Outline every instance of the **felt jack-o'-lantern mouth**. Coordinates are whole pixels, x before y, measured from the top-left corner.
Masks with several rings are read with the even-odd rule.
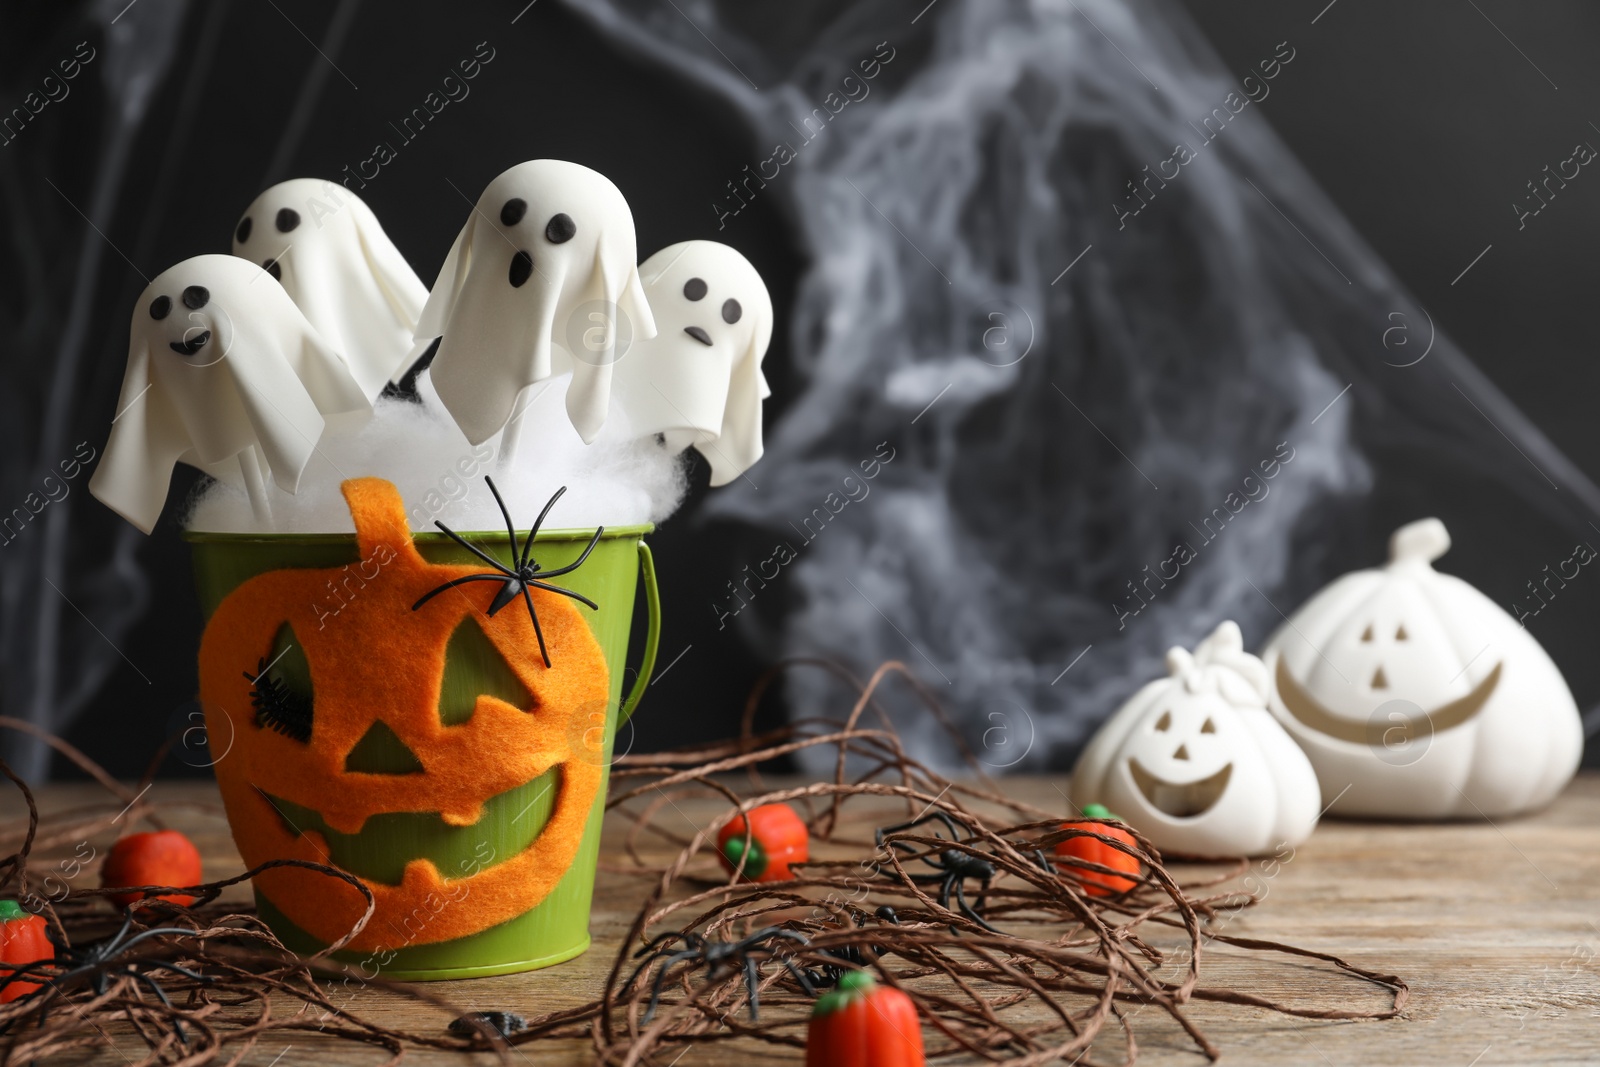
[[[241,584],[218,605],[201,640],[201,694],[212,736],[236,737],[233,751],[215,767],[236,842],[247,867],[280,857],[335,864],[361,878],[377,900],[375,916],[348,947],[358,951],[456,940],[517,917],[537,905],[552,891],[575,859],[602,777],[601,762],[586,741],[594,709],[608,706],[609,677],[603,651],[572,599],[540,589],[528,589],[553,666],[546,666],[531,612],[487,613],[492,597],[480,582],[452,589],[412,611],[421,596],[483,567],[428,564],[412,542],[404,506],[395,487],[379,479],[356,479],[342,486],[356,524],[360,557],[378,569],[334,619],[317,615],[327,584],[347,578],[344,569],[287,569],[263,573]],[[307,870],[280,867],[256,878],[257,890],[306,933],[327,944],[347,934],[367,906],[357,889]],[[421,820],[438,827],[441,843],[428,855],[378,857],[375,845],[395,823]],[[462,653],[494,669],[477,672],[498,681],[466,703],[452,697],[445,678]],[[488,827],[514,824],[516,850]],[[404,919],[418,911],[431,917],[421,930],[405,929]],[[303,691],[295,695],[294,662],[302,661]]]
[[[1136,758],[1130,758],[1127,763],[1130,774],[1141,793],[1151,806],[1165,814],[1177,818],[1190,818],[1205,814],[1213,808],[1224,794],[1231,778],[1233,767],[1231,761],[1216,772],[1198,781],[1179,783],[1166,780],[1145,769]]]
[[[347,834],[336,831],[319,811],[258,791],[280,819],[287,832],[314,840],[325,852],[324,860],[374,885],[397,887],[404,884],[407,865],[419,858],[426,858],[437,870],[457,875],[489,868],[498,860],[520,853],[534,843],[549,824],[562,783],[561,767],[557,766],[530,782],[486,800],[481,819],[467,826],[451,826],[436,812],[402,812],[374,814],[358,832]],[[424,857],[397,855],[390,846],[396,835],[407,833],[430,842]]]
[[[1279,657],[1275,679],[1279,698],[1283,705],[1300,724],[1335,739],[1361,745],[1377,745],[1389,743],[1402,734],[1406,740],[1432,735],[1461,726],[1475,718],[1496,690],[1502,674],[1503,664],[1498,664],[1465,696],[1424,713],[1421,720],[1392,713],[1382,721],[1355,720],[1336,714],[1322,705],[1296,680],[1285,659]]]

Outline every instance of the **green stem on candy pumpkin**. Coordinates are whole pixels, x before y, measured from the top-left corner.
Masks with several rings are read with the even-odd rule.
[[[840,977],[834,989],[818,998],[812,1012],[814,1018],[826,1015],[846,1008],[870,995],[877,986],[877,982],[869,971],[853,970],[847,972]]]
[[[1103,820],[1115,820],[1121,822],[1127,822],[1103,805],[1096,803],[1092,803],[1082,807],[1082,817],[1090,819]]]
[[[743,877],[750,880],[758,879],[768,867],[768,857],[758,841],[751,835],[749,842],[748,858],[743,870]],[[724,854],[730,863],[737,869],[741,858],[745,854],[745,839],[737,836],[729,839],[723,847]]]

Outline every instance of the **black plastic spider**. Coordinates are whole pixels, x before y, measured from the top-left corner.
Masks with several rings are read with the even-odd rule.
[[[313,710],[312,702],[304,695],[289,688],[283,681],[268,674],[271,664],[262,656],[258,661],[257,673],[243,672],[244,677],[252,683],[251,698],[255,714],[254,719],[256,726],[270,729],[303,743],[309,742],[312,732]]]
[[[545,580],[575,571],[585,562],[604,532],[604,527],[599,527],[579,558],[571,565],[545,572],[530,555],[535,538],[546,516],[566,490],[563,485],[549,500],[529,531],[519,554],[517,550],[517,537],[510,514],[491,478],[486,476],[485,480],[504,517],[512,548],[514,567],[508,567],[466,540],[441,522],[434,524],[456,542],[494,568],[494,573],[470,574],[445,583],[422,596],[411,608],[415,612],[434,597],[452,588],[472,581],[497,581],[502,585],[486,611],[490,618],[519,595],[523,598],[535,630],[545,666],[549,668],[551,664],[533,601],[528,591],[530,587],[560,594],[578,600],[592,609],[599,609],[595,602],[576,592],[550,584]]]
[[[145,957],[122,960],[117,959],[143,941],[165,934],[192,936],[195,930],[178,927],[157,927],[144,930],[130,937],[134,914],[131,908],[120,930],[110,938],[82,950],[67,944],[55,926],[47,927],[46,935],[55,948],[56,958],[23,965],[12,972],[15,978],[32,977],[45,983],[45,988],[35,992],[42,994],[49,990],[61,996],[67,987],[80,978],[87,978],[87,983],[97,997],[106,994],[113,976],[126,976],[146,986],[169,1011],[176,1011],[169,997],[152,975],[137,968],[156,968],[177,973],[208,985],[215,979],[169,961]],[[174,1015],[173,1022],[178,1038],[187,1046],[187,1038],[182,1023]]]
[[[498,1035],[501,1039],[528,1029],[528,1022],[523,1016],[509,1012],[494,1010],[479,1012],[470,1012],[451,1021],[447,1026],[450,1032],[466,1037]]]
[[[837,962],[825,962],[815,969],[806,969],[804,973],[810,984],[818,988],[827,988],[835,986],[843,975],[852,970],[863,969],[871,965],[866,952],[861,945],[850,944],[814,950],[821,955]],[[892,907],[885,905],[877,908],[874,913],[881,921],[898,926],[898,916]],[[864,928],[864,913],[852,913],[857,928]],[[877,956],[884,954],[885,948],[879,945],[869,945],[872,955]]]
[[[759,1019],[759,953],[768,959],[778,959],[808,994],[815,997],[818,993],[806,974],[787,957],[779,955],[772,944],[762,944],[777,938],[788,939],[803,947],[809,944],[808,939],[796,931],[772,926],[757,931],[739,941],[710,941],[694,931],[673,931],[661,934],[651,940],[635,954],[635,958],[650,954],[622,987],[627,989],[659,959],[666,957],[652,985],[652,994],[643,1020],[649,1022],[656,1010],[669,970],[680,962],[688,961],[691,968],[704,964],[708,981],[723,977],[732,971],[743,970],[751,1018]],[[686,948],[675,952],[667,948],[674,941],[682,941]]]
[[[924,851],[926,846],[912,841],[890,841],[888,847],[919,858],[939,873],[906,875],[915,883],[940,883],[939,904],[949,911],[951,894],[955,896],[960,913],[990,932],[1003,933],[988,922],[966,899],[963,886],[966,879],[979,879],[980,887],[977,902],[981,908],[984,895],[996,873],[995,864],[957,848],[946,848],[936,854]],[[933,820],[941,821],[949,831],[953,843],[972,844],[971,828],[963,827],[943,811],[936,810],[911,821],[878,829],[875,834],[876,845],[882,850],[887,836],[914,828]],[[1041,850],[1035,850],[1034,859],[1046,872],[1053,869]],[[877,872],[887,875],[891,873],[880,866]],[[966,829],[969,836],[963,841],[962,829]]]

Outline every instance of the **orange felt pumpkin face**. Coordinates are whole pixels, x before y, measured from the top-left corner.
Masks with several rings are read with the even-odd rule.
[[[342,485],[355,522],[364,578],[378,568],[333,618],[324,607],[330,585],[347,579],[350,569],[285,569],[257,575],[229,593],[213,614],[201,643],[200,683],[210,737],[237,739],[215,768],[237,845],[247,866],[282,857],[330,863],[329,837],[357,841],[371,819],[430,812],[448,828],[471,828],[485,816],[486,803],[545,777],[556,794],[542,829],[523,850],[443,870],[427,857],[407,859],[390,880],[360,875],[378,902],[373,919],[347,947],[363,951],[468,937],[528,911],[547,896],[574,861],[602,778],[601,761],[587,744],[592,709],[606,706],[610,684],[603,652],[572,600],[540,590],[531,590],[552,665],[546,668],[528,612],[510,609],[486,616],[496,585],[474,581],[412,607],[426,592],[485,567],[430,564],[415,550],[400,493],[388,482],[366,477]],[[276,868],[257,877],[257,888],[298,927],[327,944],[344,935],[365,910],[365,899],[351,886],[304,869]],[[447,653],[458,630],[475,629],[508,670],[517,700],[485,692],[455,715],[441,703]],[[253,676],[265,676],[287,632],[302,651],[312,689],[299,717],[257,713],[263,692]],[[421,931],[400,932],[405,918],[420,908],[433,917]]]

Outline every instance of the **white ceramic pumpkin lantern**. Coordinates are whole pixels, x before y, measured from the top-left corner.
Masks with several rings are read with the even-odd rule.
[[[1388,566],[1344,575],[1313,597],[1269,640],[1262,653],[1274,683],[1271,709],[1311,759],[1333,812],[1344,815],[1401,818],[1496,817],[1544,806],[1571,780],[1581,757],[1584,736],[1576,704],[1559,670],[1535,639],[1507,613],[1464,580],[1436,572],[1430,564],[1449,549],[1450,537],[1442,522],[1432,517],[1403,526],[1392,535]]]
[[[1095,802],[1110,808],[1162,850],[1204,856],[1258,855],[1303,842],[1319,820],[1320,796],[1312,766],[1265,707],[1270,684],[1264,663],[1244,650],[1239,626],[1227,620],[1191,654],[1177,647],[1167,654],[1168,677],[1146,684],[1105,723],[1079,759],[1072,778],[1071,797],[1078,809]]]

